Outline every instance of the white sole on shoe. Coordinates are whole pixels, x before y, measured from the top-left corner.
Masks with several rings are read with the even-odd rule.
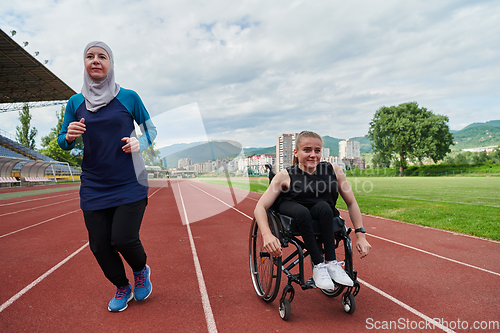
[[[131,294],[128,299],[126,303],[125,307],[119,310],[113,310],[109,308],[109,305],[108,308],[109,312],[121,312],[128,308],[128,302],[129,302],[134,298],[134,294],[132,291]]]

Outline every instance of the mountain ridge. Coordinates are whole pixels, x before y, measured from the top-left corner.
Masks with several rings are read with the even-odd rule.
[[[218,158],[220,159],[237,156],[243,151],[246,157],[247,155],[275,154],[277,146],[242,148],[238,142],[229,140],[214,140],[211,144],[206,142],[182,143],[159,148],[162,158],[166,158],[168,167],[177,166],[176,159],[187,157],[196,163]],[[492,120],[482,123],[473,123],[468,125],[462,129],[457,131],[451,131],[454,137],[455,145],[449,148],[454,152],[469,148],[475,148],[489,146],[500,145],[500,120]],[[330,156],[338,156],[339,152],[338,145],[339,142],[345,140],[326,135],[322,137],[323,139],[325,148],[330,148]],[[360,137],[353,137],[349,139],[360,141],[361,145],[361,153],[371,153],[371,141],[367,138],[362,136]]]

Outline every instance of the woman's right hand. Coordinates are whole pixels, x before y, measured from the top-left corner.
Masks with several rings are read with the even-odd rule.
[[[81,118],[79,122],[72,122],[68,125],[67,132],[65,138],[68,143],[72,143],[75,139],[79,137],[84,133],[86,129],[86,125],[84,124],[85,120],[84,118]]]
[[[268,235],[263,235],[263,250],[269,253],[274,257],[278,257],[282,255],[282,251],[281,244],[278,238],[277,238],[272,234],[266,234]]]

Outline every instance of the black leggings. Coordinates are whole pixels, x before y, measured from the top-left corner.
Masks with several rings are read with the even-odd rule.
[[[320,223],[321,229],[321,237],[324,243],[325,257],[326,261],[332,261],[336,259],[335,253],[334,236],[333,211],[327,202],[321,201],[308,208],[296,202],[290,201],[284,201],[279,206],[279,212],[284,215],[292,217],[296,222],[300,232],[306,248],[310,254],[312,262],[316,265],[324,261],[323,256],[319,248],[314,235],[314,231],[312,221],[316,220]]]
[[[84,211],[83,213],[89,236],[90,248],[93,253],[106,277],[117,287],[123,287],[128,285],[128,281],[123,263],[119,252],[134,272],[142,270],[146,264],[146,254],[139,238],[139,232],[144,212],[148,202],[146,198],[136,202],[106,209],[91,211]]]

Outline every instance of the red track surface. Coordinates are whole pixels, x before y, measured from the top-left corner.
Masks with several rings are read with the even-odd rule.
[[[87,246],[87,237],[79,205],[78,190],[72,190],[0,200],[0,332],[86,332],[131,331],[168,332],[307,332],[331,332],[336,328],[352,332],[369,331],[399,332],[408,331],[441,331],[447,327],[456,332],[499,331],[500,319],[500,243],[364,215],[364,222],[373,251],[366,259],[354,258],[354,266],[362,283],[355,314],[349,315],[342,310],[340,298],[328,298],[318,290],[303,291],[296,285],[290,321],[284,322],[278,314],[278,300],[268,305],[256,296],[250,278],[248,260],[248,234],[255,204],[260,195],[237,190],[233,193],[225,188],[196,181],[174,180],[168,181],[151,181],[149,204],[144,218],[141,235],[152,271],[153,294],[143,303],[131,301],[128,309],[121,313],[108,313],[107,304],[114,294],[114,287],[106,280]],[[434,326],[431,317],[446,322],[443,327]],[[1,193],[21,189],[1,189]],[[34,189],[54,188],[54,186],[41,186]],[[343,216],[350,225],[347,213],[343,212]],[[391,323],[393,329],[383,329]],[[282,286],[287,283],[283,275]],[[198,261],[200,270],[195,270]]]

